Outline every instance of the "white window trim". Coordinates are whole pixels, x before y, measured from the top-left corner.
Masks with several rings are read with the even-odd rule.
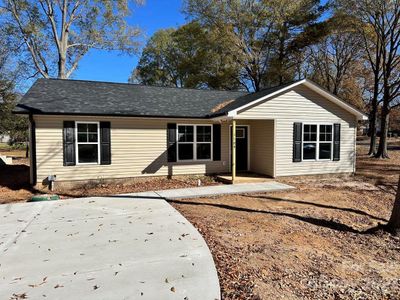
[[[75,121],[75,153],[76,153],[75,157],[76,161],[76,165],[99,165],[100,163],[100,122],[88,121]],[[78,145],[80,144],[97,144],[98,151],[98,155],[97,162],[85,163],[80,163],[79,160],[79,156]],[[78,142],[78,124],[97,124],[97,132],[98,136],[97,143],[93,142]]]
[[[333,137],[334,129],[334,124],[332,123],[325,123],[305,122],[307,123],[302,123],[302,138],[301,151],[301,155],[302,161],[333,161],[333,145],[334,135]],[[317,125],[317,137],[316,141],[304,141],[304,126],[306,125]],[[314,159],[304,159],[303,150],[304,152],[304,143],[315,143],[316,145],[316,158]],[[332,138],[331,141],[320,141],[320,125],[330,125],[332,129],[331,130],[331,134]],[[319,157],[320,143],[330,143],[331,145],[331,154],[330,158],[326,159],[320,159]]]
[[[246,131],[243,127],[237,126],[236,131],[236,138],[239,139],[245,139],[246,137]],[[240,131],[244,134],[241,136],[239,136],[238,133]]]
[[[176,131],[176,142],[177,158],[177,162],[206,162],[213,161],[213,124],[177,124]],[[193,135],[193,142],[179,142],[179,126],[192,126],[194,130]],[[179,157],[179,144],[192,144],[193,146],[193,159],[191,160],[180,160]],[[206,126],[211,127],[211,141],[209,142],[197,142],[197,127],[200,126]],[[210,144],[211,148],[210,159],[197,159],[197,144]]]

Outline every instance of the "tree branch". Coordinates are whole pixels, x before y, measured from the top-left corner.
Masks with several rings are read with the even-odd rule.
[[[45,6],[44,8],[43,0],[40,0],[39,2],[43,10],[50,22],[52,29],[53,36],[58,50],[59,51],[61,50],[59,38],[58,36],[56,22],[54,16],[54,11],[52,3],[51,4],[49,0],[45,0],[47,5],[48,10],[46,12]]]
[[[25,43],[27,46],[28,50],[30,53],[36,68],[44,78],[49,78],[49,75],[47,71],[46,72],[47,68],[45,65],[45,70],[42,69],[39,62],[38,57],[37,57],[40,51],[36,46],[32,45],[31,44],[31,43],[36,44],[33,40],[30,41],[29,35],[25,30],[21,20],[18,13],[16,4],[15,4],[14,0],[10,0],[11,7],[11,11],[13,16],[16,21]]]
[[[76,57],[74,62],[71,67],[67,72],[66,74],[66,78],[69,78],[71,74],[75,71],[78,66],[79,62],[82,58],[87,52],[88,51],[87,49],[81,53]]]

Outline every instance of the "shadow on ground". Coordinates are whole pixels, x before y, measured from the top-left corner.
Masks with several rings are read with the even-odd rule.
[[[352,208],[343,207],[339,207],[331,205],[323,204],[312,202],[301,200],[297,200],[281,198],[268,196],[248,195],[243,195],[243,196],[251,198],[269,200],[269,201],[284,202],[294,203],[298,204],[302,204],[316,207],[328,209],[344,211],[366,216],[372,218],[376,220],[387,222],[387,220],[370,214],[361,210]]]
[[[259,209],[254,209],[243,207],[238,207],[230,205],[217,203],[212,203],[196,202],[185,200],[176,200],[166,199],[169,203],[189,205],[210,206],[234,211],[254,213],[259,213],[277,216],[288,217],[317,226],[323,227],[337,231],[353,233],[362,234],[370,234],[375,232],[381,229],[385,229],[383,223],[365,230],[358,230],[352,227],[342,223],[333,220],[329,220],[321,219],[309,216],[303,216],[292,213],[276,211],[272,211]],[[364,215],[369,216],[369,214],[365,212],[351,209],[351,208],[342,209],[344,210],[363,214]],[[372,216],[370,217],[384,221],[387,220]],[[339,209],[341,208],[327,207],[332,209]],[[261,198],[258,196],[253,196],[256,198]]]

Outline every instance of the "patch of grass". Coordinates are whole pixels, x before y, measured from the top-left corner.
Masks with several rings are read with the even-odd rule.
[[[6,143],[0,143],[0,155],[4,155],[9,156],[15,158],[24,158],[26,155],[26,144],[22,143],[10,145]]]
[[[6,143],[0,143],[0,151],[3,150],[10,150],[11,148],[11,146]]]

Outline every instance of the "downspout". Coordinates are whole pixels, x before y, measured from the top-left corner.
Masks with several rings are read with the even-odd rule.
[[[30,135],[29,133],[30,139],[30,184],[32,185],[36,185],[37,181],[37,176],[36,147],[36,125],[32,114],[29,114],[29,121]]]
[[[232,140],[232,153],[231,166],[232,180],[232,184],[235,182],[236,178],[236,121],[234,118],[232,121],[232,132],[231,136]]]

